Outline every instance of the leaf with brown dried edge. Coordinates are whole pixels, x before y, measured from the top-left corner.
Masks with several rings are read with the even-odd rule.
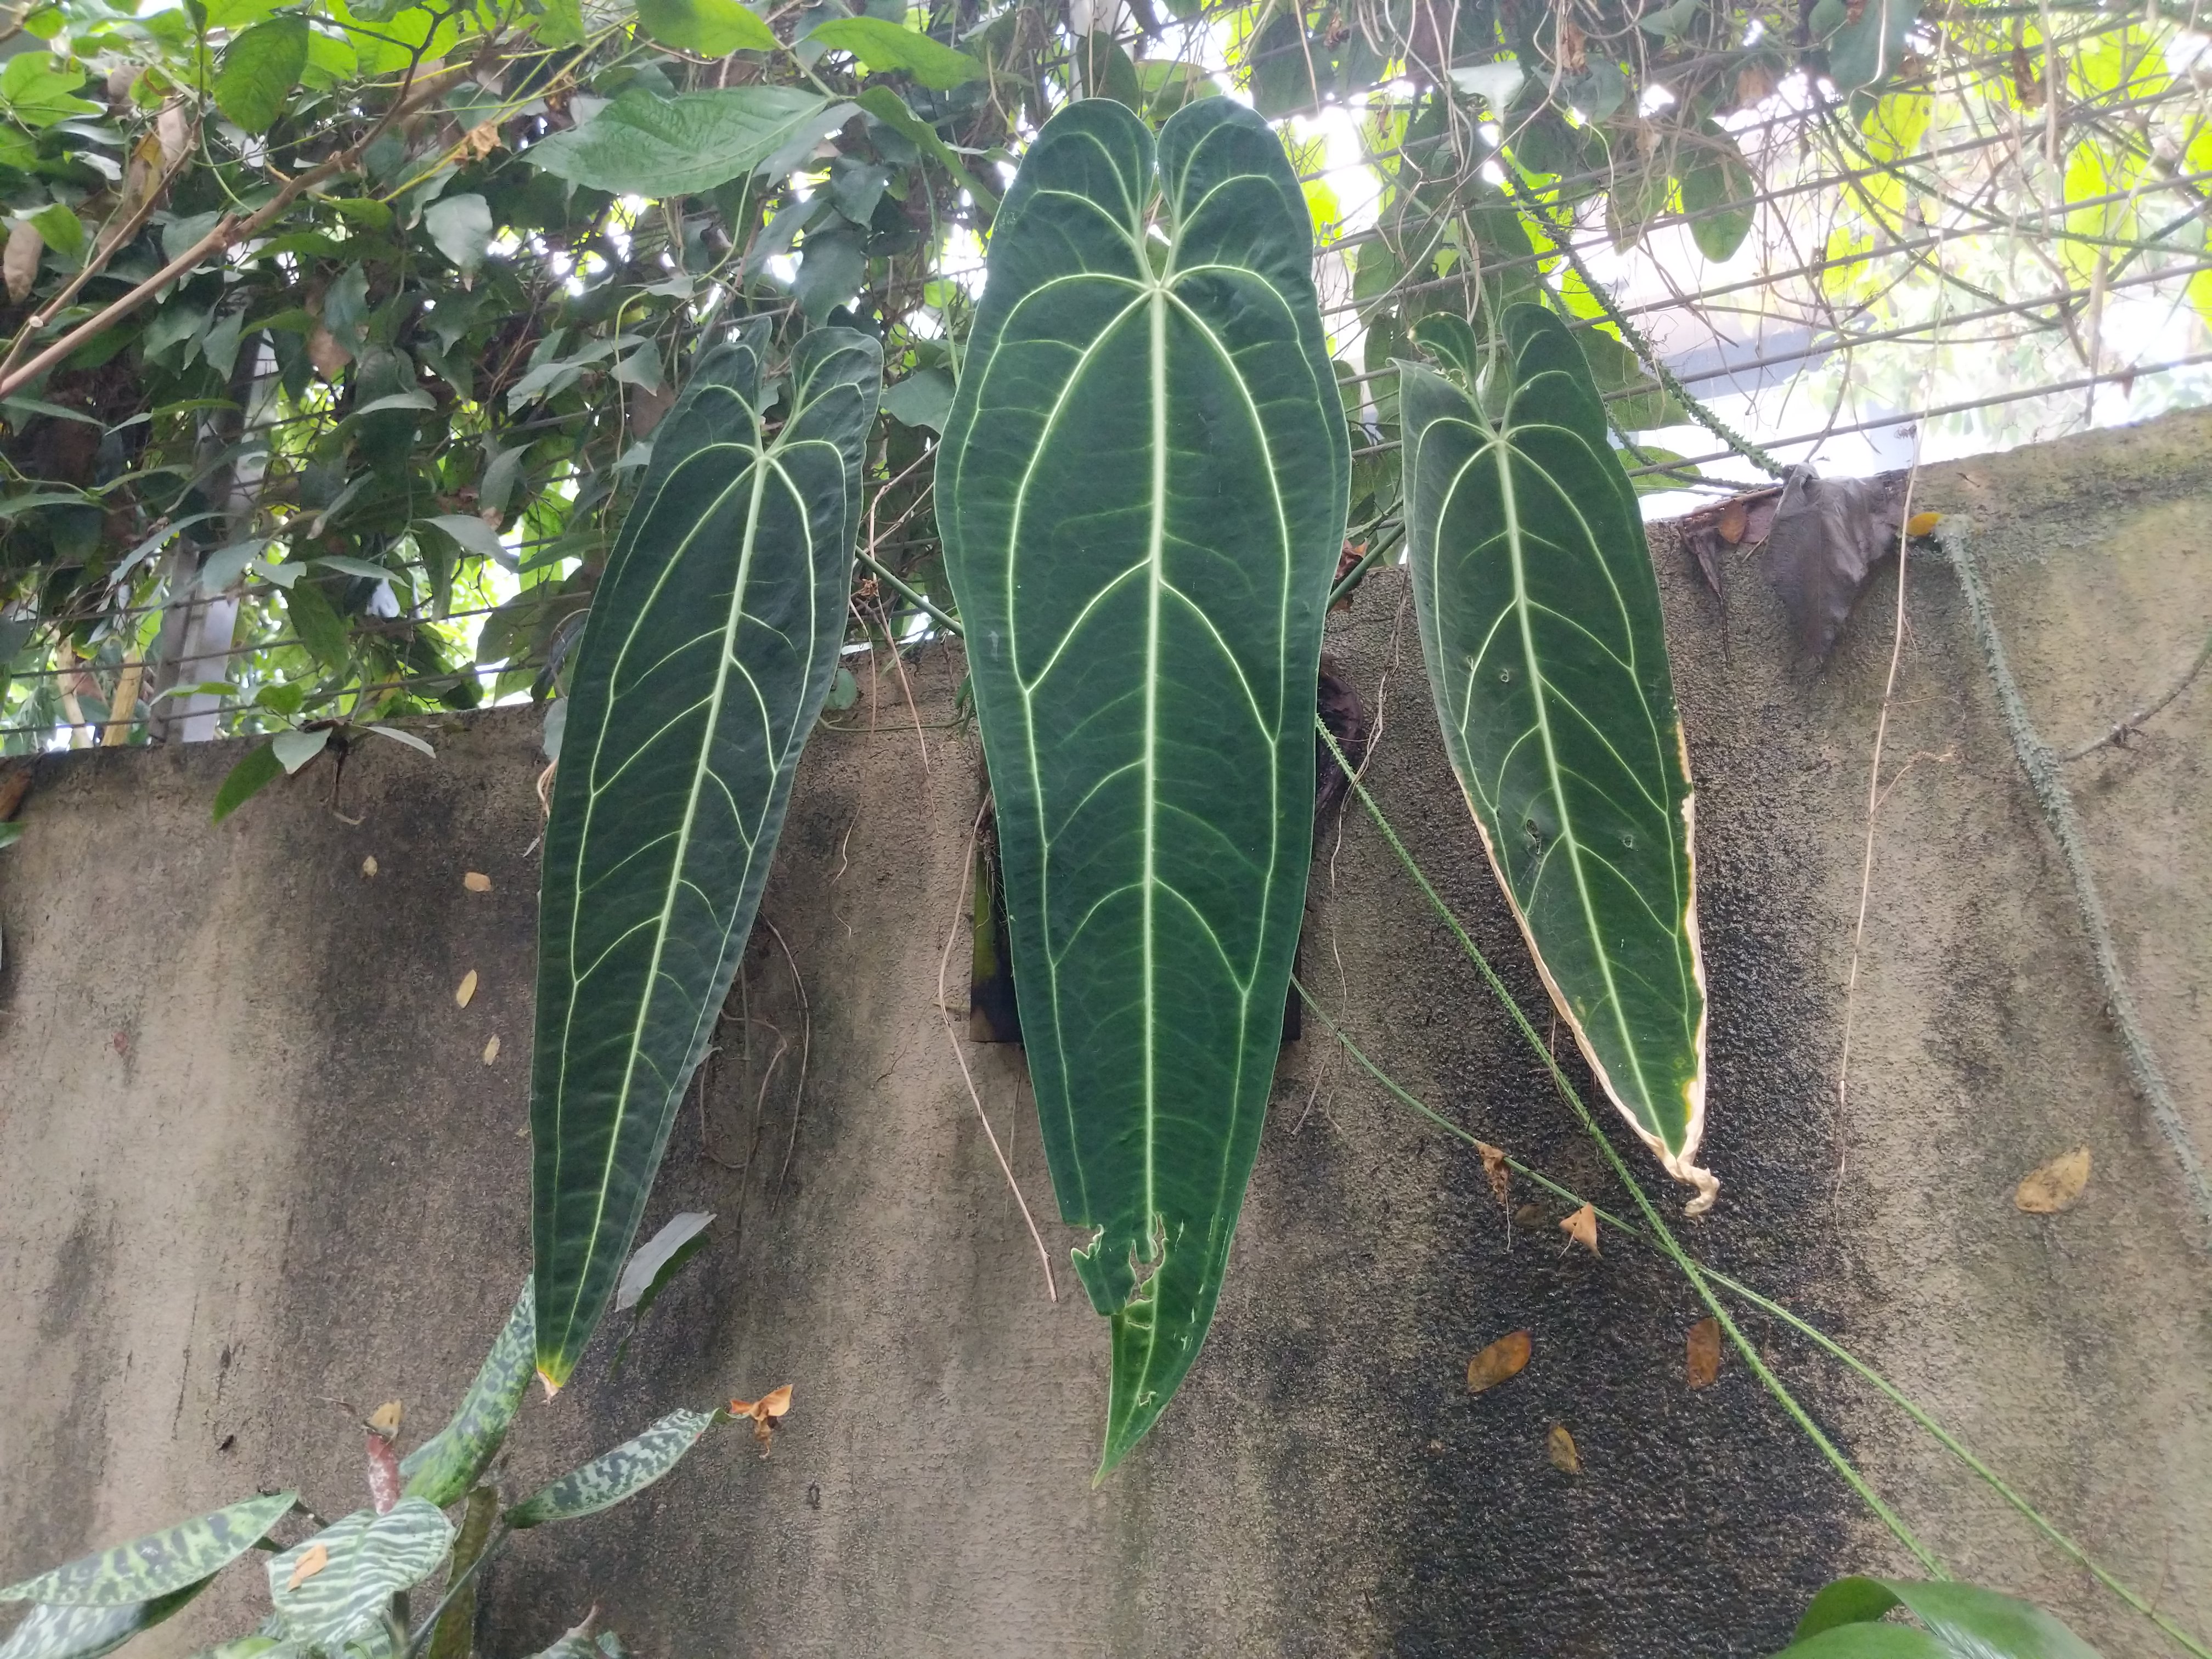
[[[1547,1432],[1547,1449],[1548,1459],[1555,1468],[1570,1475],[1579,1475],[1582,1471],[1577,1446],[1565,1425],[1554,1423]]]
[[[1686,1338],[1686,1370],[1689,1388],[1700,1390],[1713,1384],[1717,1379],[1722,1361],[1722,1335],[1717,1319],[1708,1316],[1692,1325]]]
[[[1573,1243],[1583,1244],[1594,1256],[1600,1255],[1595,1215],[1593,1206],[1586,1202],[1573,1213],[1561,1219],[1558,1224]]]
[[[1491,1343],[1471,1359],[1466,1374],[1469,1392],[1480,1393],[1516,1375],[1527,1366],[1531,1355],[1531,1338],[1527,1329],[1515,1331]]]
[[[1792,470],[1766,538],[1765,567],[1790,616],[1802,652],[1815,659],[1826,659],[1879,562],[1897,552],[1900,510],[1893,489],[1879,479],[1821,479],[1803,467]]]
[[[2031,1214],[2054,1214],[2070,1209],[2080,1199],[2091,1174],[2092,1155],[2086,1145],[2055,1157],[2029,1173],[2019,1184],[2014,1199],[2018,1210]]]

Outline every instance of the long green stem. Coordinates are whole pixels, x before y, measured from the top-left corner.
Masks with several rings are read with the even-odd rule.
[[[2135,1590],[2107,1571],[1932,1416],[1879,1371],[1787,1307],[1702,1261],[1698,1267],[1714,1285],[1777,1319],[1859,1375],[1895,1404],[2046,1537],[2128,1606],[2142,1615],[2195,1659],[2212,1659],[2211,1651]],[[1427,1105],[1382,1069],[1321,1006],[1303,984],[1293,981],[1308,1007],[1351,1057],[1397,1100],[1448,1133],[1475,1148],[1484,1146],[1480,1138]],[[1650,1247],[1654,1240],[1643,1228],[1603,1208],[1540,1170],[1506,1152],[1504,1161],[1516,1172],[1570,1205],[1589,1204],[1598,1221],[1630,1238]]]
[[[1683,1273],[1752,1371],[1853,1490],[1932,1577],[1948,1577],[1939,1560],[1881,1497],[1846,1455],[1831,1442],[1745,1337],[1695,1261],[1685,1252],[1609,1139],[1605,1136],[1580,1097],[1500,977],[1409,854],[1329,732],[1317,720],[1316,728],[1389,844],[1455,936],[1534,1050],[1542,1058],[1557,1087],[1636,1202],[1655,1238]]]

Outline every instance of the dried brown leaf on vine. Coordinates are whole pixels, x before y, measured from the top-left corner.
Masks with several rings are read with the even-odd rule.
[[[1718,597],[1723,594],[1726,556],[1730,550],[1748,544],[1755,546],[1768,536],[1782,497],[1781,486],[1744,493],[1686,516],[1677,523],[1677,532],[1709,588]]]
[[[2092,1171],[2092,1154],[2085,1145],[2057,1156],[2035,1169],[2020,1182],[2014,1199],[2018,1210],[2031,1214],[2053,1214],[2070,1209],[2081,1198]]]
[[[1594,1206],[1587,1202],[1574,1212],[1560,1220],[1558,1224],[1573,1243],[1581,1244],[1595,1256],[1600,1255],[1596,1219]]]
[[[1686,1337],[1686,1371],[1689,1388],[1701,1390],[1717,1381],[1722,1360],[1722,1334],[1717,1319],[1708,1316],[1692,1325]]]
[[[384,1403],[370,1414],[364,1426],[387,1439],[395,1438],[404,1420],[404,1403],[393,1399]]]
[[[1578,1449],[1571,1433],[1563,1424],[1553,1424],[1547,1437],[1547,1458],[1557,1469],[1571,1475],[1579,1475],[1582,1471]]]
[[[1502,1149],[1477,1140],[1475,1144],[1490,1188],[1499,1204],[1510,1212],[1510,1172]]]
[[[1763,562],[1790,617],[1801,651],[1817,660],[1826,659],[1878,565],[1898,550],[1901,513],[1894,486],[1881,480],[1817,477],[1808,467],[1793,469],[1767,534]]]
[[[766,1455],[775,1431],[791,1407],[793,1391],[793,1385],[787,1384],[777,1388],[757,1401],[732,1400],[728,1411],[733,1419],[750,1419],[754,1425],[754,1437]]]
[[[1470,1360],[1467,1371],[1468,1388],[1471,1393],[1481,1393],[1517,1375],[1529,1362],[1532,1348],[1529,1333],[1523,1328],[1509,1334],[1488,1345]]]

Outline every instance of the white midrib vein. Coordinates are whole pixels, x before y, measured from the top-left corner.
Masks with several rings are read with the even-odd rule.
[[[719,729],[720,710],[732,675],[735,635],[743,619],[762,504],[769,470],[762,453],[751,466],[752,481],[739,562],[725,622],[715,678],[702,728],[701,763],[694,769],[661,912],[657,922],[653,956],[630,1035],[620,1098],[627,1106],[642,1048],[644,1026],[653,1006],[677,895],[681,890],[689,848],[708,769],[704,756]],[[617,1163],[618,1136],[608,1145],[590,1233],[596,1241],[605,1220],[610,1188]],[[580,1275],[565,1318],[572,1327],[583,1297],[586,1276]]]
[[[1567,800],[1566,787],[1548,718],[1548,690],[1534,639],[1522,533],[1516,493],[1510,428],[1503,425],[1492,447],[1512,565],[1516,615],[1547,771],[1559,818],[1559,839],[1565,841],[1578,898],[1606,987],[1608,1005],[1642,1102],[1650,1109],[1650,1090],[1613,975],[1613,966],[1594,908]],[[1501,843],[1506,831],[1502,821],[1499,827]]]
[[[1142,862],[1142,979],[1144,1050],[1146,1235],[1149,1239],[1158,1208],[1155,1175],[1157,1144],[1156,1101],[1157,1089],[1154,909],[1156,878],[1158,721],[1167,474],[1166,293],[1164,285],[1156,284],[1151,295],[1149,313],[1152,442],[1152,502],[1147,548],[1148,586],[1144,750],[1144,819]]]

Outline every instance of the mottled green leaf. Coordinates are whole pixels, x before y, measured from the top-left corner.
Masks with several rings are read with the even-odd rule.
[[[1402,365],[1410,562],[1423,646],[1447,748],[1489,857],[1559,1010],[1608,1097],[1672,1175],[1698,1188],[1692,1211],[1709,1206],[1718,1184],[1694,1162],[1705,1121],[1706,1006],[1697,925],[1687,754],[1672,690],[1659,598],[1638,508],[1576,337],[1548,311],[1520,305],[1504,314],[1505,359],[1491,367],[1480,398],[1469,394],[1469,364],[1448,364],[1449,375]]]
[[[439,1615],[424,1659],[470,1659],[474,1644],[479,1576],[470,1576],[465,1583],[459,1583],[487,1548],[500,1513],[499,1494],[494,1486],[479,1486],[470,1490],[454,1548],[447,1583],[460,1583]]]
[[[157,1598],[118,1605],[54,1605],[34,1603],[0,1644],[0,1659],[96,1659],[171,1616],[204,1590],[210,1578],[204,1578]]]
[[[801,341],[774,430],[761,401],[766,329],[756,325],[702,362],[680,401],[655,430],[650,466],[599,586],[576,659],[545,847],[532,1084],[538,1369],[555,1388],[566,1382],[605,1310],[637,1229],[682,1092],[702,1059],[750,931],[782,821],[796,762],[829,690],[843,630],[860,509],[861,453],[878,403],[882,354],[877,342],[848,330],[821,330]]]
[[[1257,115],[1224,99],[1188,104],[1153,137],[1120,103],[1085,100],[1054,116],[1031,147],[995,223],[984,294],[938,462],[938,499],[948,569],[966,627],[975,696],[996,802],[1014,966],[1048,1163],[1064,1218],[1093,1231],[1074,1263],[1097,1310],[1111,1320],[1113,1367],[1103,1467],[1115,1464],[1158,1417],[1199,1352],[1218,1295],[1269,1092],[1310,860],[1315,757],[1311,725],[1324,605],[1345,531],[1350,447],[1312,284],[1310,212],[1279,141]]]
[[[836,17],[810,30],[807,39],[830,49],[848,52],[869,70],[907,72],[923,86],[944,91],[985,76],[984,65],[974,58],[915,31],[873,15]]]
[[[517,1530],[593,1513],[626,1499],[666,1474],[717,1420],[720,1413],[679,1410],[670,1414],[635,1437],[563,1476],[507,1512],[507,1524]]]
[[[1785,1659],[2099,1659],[2094,1650],[2054,1616],[2025,1601],[1956,1582],[1893,1581],[1853,1577],[1835,1581],[1820,1591],[1802,1619]],[[1900,1607],[1917,1617],[1925,1632],[1883,1622],[1886,1613]],[[1917,1646],[1892,1639],[1917,1638]]]
[[[222,112],[237,125],[252,133],[264,132],[275,123],[307,64],[311,27],[305,15],[276,16],[252,26],[228,44],[211,92]]]
[[[444,1428],[400,1462],[404,1495],[422,1498],[441,1509],[459,1500],[470,1490],[498,1449],[520,1406],[533,1370],[535,1327],[532,1285],[526,1281],[458,1410]]]
[[[611,192],[659,198],[703,191],[759,172],[773,184],[805,158],[821,139],[853,116],[855,107],[798,88],[758,84],[690,93],[665,100],[641,88],[629,89],[586,122],[541,141],[523,152],[524,160],[557,176]]]
[[[368,1510],[356,1511],[270,1559],[267,1570],[271,1598],[291,1637],[305,1644],[334,1648],[381,1626],[392,1595],[419,1583],[439,1568],[453,1542],[453,1529],[439,1508],[420,1498],[403,1497],[388,1513],[380,1516]],[[318,1547],[328,1553],[325,1564],[295,1584],[292,1575]]]
[[[0,1590],[0,1601],[26,1600],[57,1605],[118,1607],[148,1601],[203,1581],[249,1548],[296,1504],[297,1493],[286,1492],[246,1500],[172,1528],[81,1559]]]

